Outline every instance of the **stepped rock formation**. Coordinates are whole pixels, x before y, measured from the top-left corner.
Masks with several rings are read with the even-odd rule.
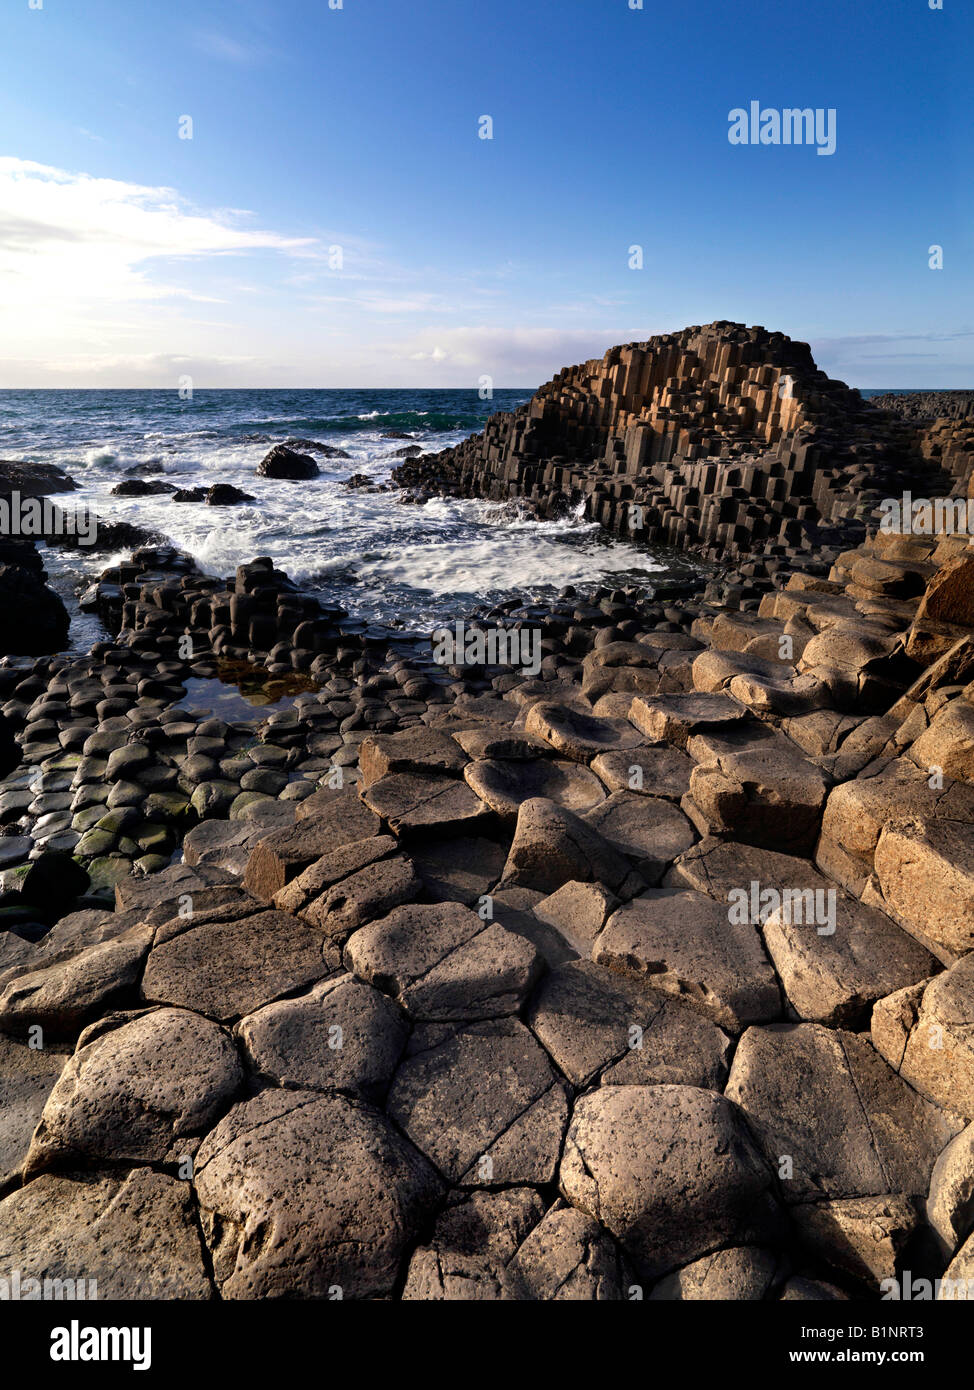
[[[100,1298],[876,1301],[893,1280],[963,1298],[974,1263],[974,563],[966,535],[883,532],[843,516],[842,476],[903,481],[966,498],[973,460],[958,420],[899,421],[816,374],[803,347],[720,324],[576,368],[449,458],[404,465],[411,478],[494,496],[589,485],[591,499],[627,501],[610,489],[712,469],[729,512],[699,544],[739,552],[781,523],[795,478],[808,489],[800,540],[673,588],[566,591],[548,607],[514,601],[471,625],[537,628],[541,669],[435,663],[428,643],[361,625],[303,595],[264,558],[219,581],[170,548],[144,548],[108,571],[85,599],[116,635],[83,656],[0,663],[0,695],[25,763],[0,785],[0,1277],[97,1279]],[[189,681],[213,679],[223,664],[300,687],[292,706],[255,720],[221,719],[190,695]],[[744,526],[730,476],[779,482]],[[712,499],[688,492],[671,514],[692,533]]]
[[[585,500],[585,516],[618,533],[650,543],[697,547],[707,558],[724,560],[753,552],[786,559],[861,540],[877,500],[909,485],[916,475],[916,434],[896,418],[879,416],[857,393],[817,370],[807,345],[761,329],[720,322],[612,349],[602,358],[562,371],[517,412],[492,415],[485,430],[455,448],[406,463],[392,475],[399,484],[493,499],[524,497],[546,513]]]

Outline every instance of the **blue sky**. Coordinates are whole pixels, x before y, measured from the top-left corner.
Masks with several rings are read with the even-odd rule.
[[[970,59],[974,26],[966,0],[807,0],[799,4],[752,0],[642,0],[500,0],[302,0],[42,0],[6,1],[0,14],[0,386],[169,386],[187,372],[202,386],[474,386],[485,373],[499,386],[532,386],[612,345],[725,317],[808,339],[824,369],[860,387],[974,385],[974,326]],[[835,109],[836,153],[823,157],[812,147],[729,144],[728,112],[750,105]],[[929,246],[943,246],[943,270],[929,269]],[[478,138],[481,116],[493,118],[493,140]],[[629,268],[632,245],[642,246],[643,269]],[[178,138],[183,116],[192,117],[192,139]]]

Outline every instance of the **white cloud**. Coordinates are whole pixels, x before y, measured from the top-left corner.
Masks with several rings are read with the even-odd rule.
[[[389,355],[394,361],[431,363],[442,369],[433,381],[427,371],[427,384],[462,385],[484,373],[492,376],[497,385],[530,384],[548,379],[563,367],[602,356],[615,343],[637,340],[638,334],[622,335],[618,329],[565,329],[544,327],[503,328],[482,325],[428,329],[403,342],[391,345]]]
[[[174,190],[73,173],[13,157],[0,157],[0,302],[9,329],[36,329],[55,313],[60,326],[91,311],[92,305],[122,305],[188,294],[184,286],[154,277],[157,267],[166,262],[267,251],[296,252],[310,241],[237,226],[232,220],[199,213],[187,207]]]

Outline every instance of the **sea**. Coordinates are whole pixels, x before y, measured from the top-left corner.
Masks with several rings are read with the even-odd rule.
[[[79,485],[79,491],[53,497],[60,506],[88,503],[100,521],[129,521],[160,533],[193,556],[205,574],[230,577],[239,563],[267,555],[299,585],[369,623],[417,633],[517,598],[542,603],[570,584],[583,592],[605,585],[645,584],[673,567],[674,559],[611,538],[578,514],[557,522],[535,520],[524,509],[465,500],[433,500],[422,506],[401,504],[398,492],[367,492],[342,486],[355,473],[383,482],[400,460],[394,452],[412,444],[429,453],[458,443],[482,428],[491,412],[512,410],[531,396],[530,390],[497,390],[486,400],[473,390],[197,390],[190,401],[173,390],[0,390],[0,458],[59,464]],[[77,593],[120,556],[50,547],[43,550],[48,575],[72,611],[72,648],[82,648],[103,634],[77,610]],[[254,501],[225,507],[173,502],[168,495],[114,497],[111,490],[132,471],[148,464],[161,466],[160,479],[183,489],[228,482],[253,495]],[[318,458],[319,477],[295,483],[255,476],[257,465],[272,446],[291,436],[343,449],[349,458]]]
[[[246,389],[198,390],[187,400],[173,390],[78,390],[0,390],[0,458],[58,464],[79,484],[79,491],[52,499],[62,505],[88,504],[100,521],[126,520],[157,532],[193,556],[203,573],[230,577],[238,564],[265,554],[304,590],[344,607],[354,619],[415,633],[515,600],[544,603],[568,586],[587,593],[601,586],[650,585],[664,574],[686,572],[686,561],[672,553],[629,545],[578,514],[556,521],[537,521],[525,507],[440,498],[421,506],[401,504],[398,493],[351,490],[342,485],[354,473],[382,482],[400,461],[395,451],[414,444],[426,453],[444,449],[483,429],[490,413],[512,410],[531,397],[531,390],[495,390],[488,400],[472,389]],[[71,648],[82,650],[104,635],[95,619],[79,613],[77,597],[95,576],[122,557],[98,550],[45,548],[45,566],[72,614]],[[255,500],[228,507],[172,502],[168,494],[129,498],[111,496],[115,485],[147,464],[163,469],[157,476],[182,489],[230,482]],[[342,449],[348,458],[318,458],[319,477],[304,483],[256,477],[256,466],[271,447],[289,437],[310,440]]]

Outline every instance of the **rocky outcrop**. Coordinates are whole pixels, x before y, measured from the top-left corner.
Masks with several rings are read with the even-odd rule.
[[[67,1249],[121,1297],[548,1300],[869,1300],[908,1271],[967,1278],[974,1239],[974,1055],[969,1034],[974,998],[974,635],[965,537],[871,533],[834,513],[831,562],[782,541],[724,577],[692,577],[675,592],[618,588],[506,608],[504,622],[539,627],[539,669],[435,663],[428,643],[359,624],[301,593],[264,557],[217,581],[171,548],[144,549],[105,573],[86,600],[116,634],[86,656],[0,663],[0,695],[25,765],[0,780],[0,1250],[28,1275],[64,1275]],[[569,373],[519,420],[543,476],[545,439],[573,449],[599,491],[610,437],[626,412],[656,470],[718,466],[668,450],[721,447],[735,469],[748,449],[865,439],[876,413],[815,373],[800,346],[722,325],[663,343],[610,377]],[[222,673],[301,690],[272,716],[221,720],[188,692]],[[882,424],[858,485],[923,463],[913,425]],[[821,502],[840,507],[840,485],[826,451],[807,475]],[[788,493],[757,510],[753,540]]]
[[[313,458],[286,444],[280,444],[274,446],[259,463],[256,470],[258,476],[280,479],[297,480],[305,480],[318,476],[319,469]]]

